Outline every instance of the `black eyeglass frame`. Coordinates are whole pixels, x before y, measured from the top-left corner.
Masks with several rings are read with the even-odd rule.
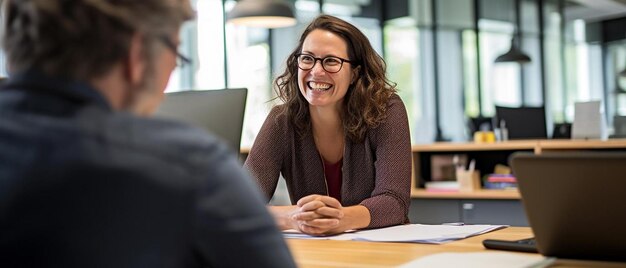
[[[337,73],[341,71],[343,67],[343,63],[346,62],[351,63],[349,64],[354,64],[354,61],[335,56],[327,56],[323,58],[315,57],[313,55],[305,53],[299,53],[295,55],[297,66],[300,69],[306,71],[310,70],[314,68],[318,61],[320,61],[322,67],[326,72],[331,73]],[[324,60],[329,59],[327,58],[332,58],[337,59],[341,62],[340,65],[339,70],[338,70],[334,72],[327,70],[325,66],[324,65]],[[302,68],[300,65],[300,57],[303,56],[308,56],[314,59],[314,61],[311,67],[312,68]]]
[[[176,45],[169,37],[165,36],[160,36],[159,40],[161,41],[175,54],[177,58],[180,62],[178,65],[182,67],[183,66],[192,64],[192,60],[188,57],[180,53]]]

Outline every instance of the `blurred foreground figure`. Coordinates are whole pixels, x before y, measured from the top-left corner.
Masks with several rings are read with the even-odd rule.
[[[0,267],[295,267],[292,258],[261,197],[226,146],[204,132],[176,122],[150,119],[149,115],[158,107],[171,72],[176,66],[179,28],[183,22],[194,17],[188,0],[4,0],[4,48],[7,55],[11,78],[0,87]]]

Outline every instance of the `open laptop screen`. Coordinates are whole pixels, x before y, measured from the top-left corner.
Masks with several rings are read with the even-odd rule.
[[[247,93],[247,89],[243,88],[234,88],[232,89],[210,90],[198,90],[167,93],[163,102],[155,114],[155,116],[183,121],[198,127],[203,128],[224,140],[235,150],[239,152],[243,123]]]

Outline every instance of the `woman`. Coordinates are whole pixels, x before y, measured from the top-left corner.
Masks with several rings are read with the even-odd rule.
[[[263,192],[270,198],[274,192],[281,172],[286,181],[291,200],[295,205],[269,207],[281,229],[294,229],[313,235],[335,234],[354,229],[381,227],[406,223],[410,199],[411,155],[409,130],[405,107],[395,92],[395,86],[386,79],[384,61],[374,50],[366,37],[354,26],[335,17],[323,15],[316,18],[304,31],[297,47],[288,57],[286,71],[275,80],[278,96],[284,103],[273,108],[258,135],[246,161],[245,166],[257,180]]]

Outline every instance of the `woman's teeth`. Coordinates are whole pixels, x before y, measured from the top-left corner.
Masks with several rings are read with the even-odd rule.
[[[331,84],[314,82],[308,82],[308,85],[311,90],[318,91],[323,91],[327,90],[333,86]]]

